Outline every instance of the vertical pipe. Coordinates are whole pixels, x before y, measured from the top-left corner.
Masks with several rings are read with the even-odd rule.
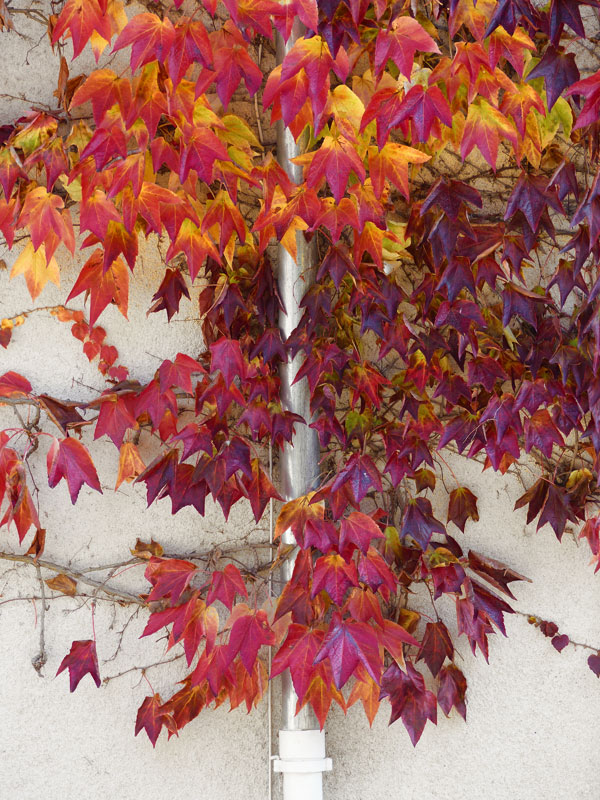
[[[331,760],[325,757],[325,740],[312,709],[307,705],[296,715],[297,698],[288,670],[282,675],[282,729],[280,733],[280,756],[274,763],[274,770],[283,773],[283,800],[322,800],[322,772],[331,768]],[[292,444],[284,447],[280,464],[282,497],[289,501],[307,493],[317,483],[320,451],[317,431],[307,427],[311,417],[309,387],[306,379],[294,384],[294,380],[302,362],[302,356],[298,355],[280,369],[282,403],[286,409],[300,415],[308,424],[297,426]],[[283,341],[288,338],[302,317],[301,300],[314,279],[316,264],[316,249],[314,241],[308,242],[301,232],[296,233],[297,258],[296,262],[281,244],[278,250],[278,278],[279,290],[285,309],[279,320]],[[290,162],[302,152],[302,142],[297,143],[289,130],[280,120],[277,129],[277,155],[280,164],[294,183],[302,183],[302,168]],[[280,35],[277,39],[277,62],[280,64],[293,45],[305,33],[297,17],[290,37],[286,43]],[[281,567],[281,579],[285,584],[291,577],[294,562],[291,557]],[[284,544],[296,544],[290,530],[281,537]]]
[[[296,262],[282,244],[278,249],[278,278],[279,290],[286,312],[280,314],[279,322],[283,341],[287,339],[300,321],[303,311],[300,306],[303,295],[314,279],[316,260],[315,241],[308,243],[302,232],[298,231],[296,235],[297,257]],[[297,425],[292,445],[285,445],[280,463],[281,477],[281,493],[286,502],[307,493],[314,485],[318,476],[319,450],[318,433],[306,425]],[[286,409],[298,414],[308,422],[310,418],[310,394],[307,380],[292,384],[302,363],[302,357],[299,353],[295,358],[282,366],[280,372],[282,402]],[[291,159],[301,154],[301,143],[297,144],[289,129],[279,120],[277,127],[277,156],[280,164],[294,183],[302,183],[302,168],[292,163]],[[287,670],[283,677],[283,727],[287,730],[319,727],[315,719],[308,714],[295,715],[296,696]],[[302,25],[296,17],[291,35],[286,44],[281,36],[277,36],[277,62],[281,63],[297,39],[303,35]],[[287,583],[293,571],[293,559],[288,559],[281,569],[282,582]],[[294,538],[290,530],[282,536],[284,544],[295,544]]]

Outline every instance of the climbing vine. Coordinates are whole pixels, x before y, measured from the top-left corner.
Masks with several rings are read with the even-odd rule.
[[[67,326],[106,381],[106,389],[79,403],[33,391],[26,368],[0,375],[0,403],[15,410],[16,425],[0,432],[0,519],[6,550],[0,556],[55,575],[40,584],[48,596],[79,594],[135,606],[148,617],[144,637],[165,633],[187,664],[187,676],[168,698],[152,692],[139,709],[136,725],[154,744],[163,728],[175,735],[207,706],[258,704],[271,678],[289,668],[300,708],[310,703],[322,726],[333,702],[345,709],[360,699],[370,723],[385,699],[415,744],[438,710],[466,715],[466,679],[454,659],[455,641],[436,603],[443,595],[455,602],[457,633],[488,658],[488,635],[503,627],[519,572],[469,548],[465,529],[479,520],[478,497],[458,480],[448,490],[446,519],[435,517],[431,497],[443,473],[453,475],[444,453],[460,454],[504,474],[525,460],[537,473],[515,506],[560,537],[575,524],[600,565],[600,524],[596,494],[600,440],[600,186],[597,168],[600,110],[597,0],[552,0],[542,7],[527,0],[242,0],[149,0],[140,14],[119,0],[54,1],[49,18],[36,11],[60,57],[55,108],[37,109],[0,130],[0,229],[8,247],[19,250],[9,276],[25,282],[34,303],[72,255],[84,253],[84,263],[62,306],[36,307],[0,321],[0,345],[6,349],[41,308]],[[271,468],[299,425],[317,430],[322,454],[319,481],[308,494],[276,506],[275,542],[261,542],[258,559],[244,561],[247,543],[189,554],[165,552],[160,541],[139,542],[121,565],[104,566],[104,581],[48,559],[31,464],[44,459],[50,488],[65,480],[74,504],[83,485],[101,492],[91,438],[107,437],[120,452],[116,486],[134,481],[146,487],[148,504],[170,500],[173,514],[190,505],[203,516],[207,498],[218,502],[226,519],[236,502],[248,502],[257,523],[281,497]],[[109,304],[125,315],[141,237],[154,244],[160,277],[148,312],[172,319],[198,288],[197,349],[162,361],[151,381],[142,383],[99,321]],[[277,246],[296,258],[300,236],[315,244],[315,280],[306,279],[302,320],[287,339],[280,332]],[[310,390],[312,419],[304,420],[283,405],[279,366],[297,355]],[[68,672],[72,692],[87,674],[101,685],[95,635],[75,641],[58,670]],[[302,148],[298,185],[276,161],[275,125],[285,125]],[[144,564],[147,593],[124,592],[112,580],[116,569]],[[88,74],[70,74],[70,59],[89,47],[104,65]],[[269,582],[282,562],[296,556],[292,577],[272,603]],[[560,650],[571,641],[554,624],[531,615],[530,620]],[[10,36],[20,10],[0,0],[0,27]],[[277,64],[275,37],[286,41],[304,30]],[[421,588],[431,597],[428,614],[412,600]],[[291,529],[299,550],[279,542]],[[600,674],[600,653],[588,665]],[[35,668],[45,665],[43,641]],[[72,304],[83,295],[85,313]],[[112,63],[126,54],[125,69]]]

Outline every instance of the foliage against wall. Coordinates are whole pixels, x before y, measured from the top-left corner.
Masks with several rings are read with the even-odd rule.
[[[63,306],[53,308],[106,378],[106,391],[82,405],[34,391],[26,375],[9,372],[0,377],[0,401],[15,408],[19,424],[0,433],[0,524],[15,533],[26,554],[2,554],[57,571],[49,589],[75,594],[83,579],[47,560],[30,463],[45,456],[50,487],[66,480],[73,504],[84,484],[100,491],[93,451],[79,440],[84,427],[111,440],[120,453],[117,482],[144,482],[149,504],[169,498],[174,513],[188,505],[203,515],[207,498],[218,501],[226,517],[233,504],[246,498],[258,522],[278,493],[263,454],[271,444],[275,456],[303,421],[281,406],[278,366],[291,355],[301,354],[323,456],[320,483],[312,493],[282,506],[275,537],[291,527],[300,548],[293,575],[274,606],[264,603],[269,574],[291,553],[280,546],[259,569],[219,558],[167,557],[157,542],[137,544],[133,563],[146,563],[148,595],[118,598],[150,609],[145,635],[169,629],[169,646],[182,644],[190,673],[169,699],[152,693],[141,706],[135,726],[155,742],[162,729],[175,734],[209,705],[256,705],[269,683],[264,649],[273,648],[271,677],[289,667],[300,705],[311,703],[322,725],[333,702],[345,708],[360,699],[370,721],[384,698],[391,702],[391,721],[401,718],[414,744],[439,708],[466,716],[466,679],[454,660],[454,641],[435,604],[442,594],[454,599],[458,632],[487,658],[489,633],[503,628],[517,572],[463,546],[465,525],[478,520],[477,497],[459,482],[449,491],[447,520],[436,519],[429,497],[445,467],[444,450],[460,453],[504,474],[525,455],[540,468],[535,482],[517,502],[539,526],[550,525],[560,540],[568,524],[580,524],[595,559],[600,557],[600,520],[594,513],[600,432],[600,324],[598,136],[600,73],[592,69],[599,6],[596,0],[553,0],[542,8],[523,0],[339,0],[152,2],[128,20],[122,0],[55,1],[47,32],[62,56],[54,109],[37,110],[0,131],[0,230],[9,246],[22,246],[11,275],[24,277],[33,301],[58,277],[66,252],[85,251],[87,259]],[[97,321],[110,303],[126,316],[140,237],[157,238],[165,267],[149,311],[173,317],[198,284],[201,348],[163,362],[150,382],[142,385]],[[294,253],[299,232],[317,242],[316,281],[306,289],[303,319],[288,341],[281,341],[274,242]],[[263,117],[233,114],[236,99],[250,96],[305,142],[302,185],[295,186],[275,160],[272,131]],[[117,74],[109,65],[86,75],[70,75],[68,38],[74,53],[130,50],[130,69]],[[71,691],[87,673],[100,685],[95,638],[75,641],[58,672],[69,669]],[[273,67],[275,30],[286,40],[297,17],[307,29],[279,66]],[[26,313],[1,322],[0,343],[6,348],[28,318]],[[424,586],[432,597],[429,615],[411,608],[411,593]],[[569,641],[550,623],[532,619],[560,650]],[[147,466],[139,453],[142,440],[154,442],[157,456]],[[0,0],[0,23],[12,28],[11,3]],[[68,304],[83,293],[88,317]],[[600,655],[590,656],[590,668],[600,673]]]

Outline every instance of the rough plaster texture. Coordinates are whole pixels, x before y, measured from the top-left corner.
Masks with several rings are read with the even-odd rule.
[[[154,751],[144,736],[133,738],[134,714],[149,689],[137,672],[129,672],[97,690],[88,677],[71,696],[66,675],[52,677],[72,641],[91,634],[90,604],[59,597],[49,601],[45,619],[48,662],[40,679],[30,664],[39,648],[40,602],[7,600],[39,592],[30,567],[7,566],[0,573],[0,757],[0,798],[59,800],[67,796],[91,800],[176,797],[180,800],[266,799],[268,783],[268,725],[266,703],[249,717],[240,711],[206,711],[174,741],[161,737]],[[325,777],[326,800],[391,798],[396,799],[526,800],[597,797],[592,768],[596,757],[595,732],[600,714],[600,685],[586,665],[587,649],[569,647],[560,654],[520,615],[507,619],[508,640],[492,636],[489,665],[462,646],[458,662],[470,681],[467,725],[455,714],[428,728],[414,751],[400,721],[388,730],[386,708],[370,730],[360,709],[333,714],[327,727],[327,748],[335,769]],[[104,496],[84,488],[74,509],[63,484],[52,492],[44,485],[43,452],[31,464],[39,481],[42,520],[48,532],[47,557],[67,559],[77,569],[124,559],[137,537],[159,539],[166,548],[182,553],[231,541],[243,535],[264,539],[265,525],[256,526],[246,508],[236,505],[227,524],[218,509],[210,509],[203,520],[188,508],[173,518],[166,501],[147,509],[142,489],[128,486],[112,492],[118,454],[109,441],[93,444]],[[547,529],[537,534],[512,507],[523,488],[515,475],[500,478],[457,460],[452,464],[460,479],[480,497],[481,524],[469,524],[462,540],[530,577],[533,583],[517,585],[518,609],[555,622],[575,640],[600,647],[600,581],[587,565],[588,551],[567,534],[561,546]],[[146,246],[133,280],[128,324],[110,307],[99,320],[137,378],[147,381],[161,359],[202,346],[194,323],[194,302],[184,305],[177,324],[167,325],[162,314],[145,317],[151,296],[157,285],[155,241]],[[39,311],[17,330],[8,351],[0,350],[0,371],[14,369],[28,376],[37,390],[78,400],[91,399],[103,384],[64,324]],[[58,63],[34,21],[16,18],[21,36],[1,33],[4,96],[0,97],[0,124],[23,113],[31,102],[51,104]],[[100,600],[95,613],[102,677],[110,677],[136,664],[151,664],[163,657],[164,645],[159,636],[139,640],[145,616]],[[8,270],[0,272],[0,318],[32,308],[23,280],[10,281]],[[63,287],[48,286],[39,299],[39,306],[63,302],[76,277],[76,268],[64,252],[60,254]],[[116,579],[125,590],[143,591],[144,584],[139,567]],[[169,675],[157,670],[147,673],[156,691],[166,688],[180,666],[177,662]],[[0,548],[20,553],[15,533],[1,531]],[[81,56],[71,74],[91,68],[89,56]],[[0,413],[2,427],[15,423],[5,408]],[[275,685],[273,732],[276,737],[278,693]],[[15,255],[0,253],[10,267]],[[274,777],[274,794],[279,797],[279,777]]]

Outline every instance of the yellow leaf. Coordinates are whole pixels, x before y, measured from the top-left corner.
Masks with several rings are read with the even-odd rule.
[[[36,300],[48,281],[60,287],[60,276],[58,264],[53,256],[47,264],[45,245],[41,244],[37,251],[34,250],[32,242],[30,240],[14,263],[11,271],[10,278],[24,274],[28,289],[32,300]]]
[[[140,456],[136,445],[130,442],[126,442],[121,445],[120,452],[119,467],[115,491],[120,486],[123,481],[130,483],[144,471],[145,465]]]

